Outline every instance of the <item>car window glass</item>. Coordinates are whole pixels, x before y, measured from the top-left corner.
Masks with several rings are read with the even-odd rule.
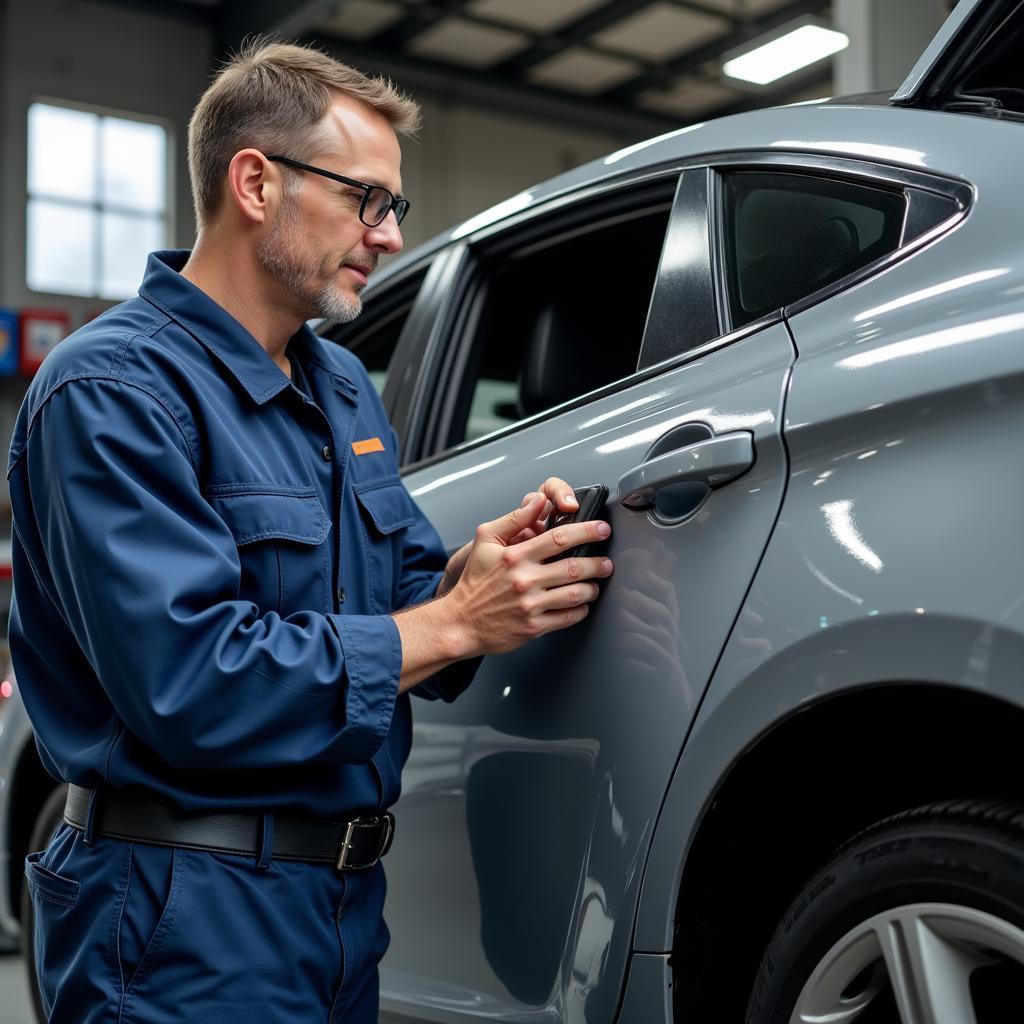
[[[383,285],[365,297],[363,311],[357,319],[348,324],[331,324],[318,332],[344,346],[358,356],[363,363],[378,394],[383,394],[391,360],[404,326],[426,274],[425,269],[398,282]]]
[[[734,172],[724,179],[724,247],[732,323],[735,328],[790,304],[842,278],[899,247],[906,208],[904,193],[852,182],[820,178],[804,174],[755,172]]]
[[[461,387],[448,403],[440,448],[481,436],[635,373],[671,206],[672,188],[638,195],[635,207],[585,216],[566,231],[552,221],[548,236],[498,254],[481,253],[482,279],[462,352],[464,363]]]

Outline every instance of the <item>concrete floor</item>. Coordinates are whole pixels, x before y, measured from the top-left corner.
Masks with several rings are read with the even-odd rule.
[[[0,954],[0,1024],[36,1024],[30,1006],[23,962],[20,955],[11,954],[7,955]]]

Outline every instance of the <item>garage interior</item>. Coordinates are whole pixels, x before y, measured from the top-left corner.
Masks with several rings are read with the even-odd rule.
[[[223,59],[254,34],[313,44],[362,70],[390,77],[422,103],[421,138],[404,146],[403,185],[414,206],[403,228],[407,249],[539,182],[601,156],[696,123],[753,109],[895,88],[957,0],[561,0],[0,0],[0,239],[0,438],[6,452],[14,421],[38,360],[26,347],[25,317],[43,322],[38,343],[46,347],[132,293],[124,281],[141,278],[146,247],[120,253],[117,275],[104,268],[125,236],[156,240],[157,248],[188,248],[196,234],[185,159],[185,129],[194,104]],[[542,363],[544,325],[571,320],[582,347],[587,339],[579,309],[514,307],[511,297],[522,292],[525,260],[532,275],[572,264],[581,277],[599,270],[593,239],[575,247],[570,225],[558,246],[493,255],[505,264],[478,329],[494,328],[493,343],[480,349],[490,377],[502,380],[502,339],[527,335]],[[126,214],[102,187],[102,155],[90,161],[95,181],[80,184],[73,129],[84,114],[99,122],[146,126],[156,176],[142,186],[150,205]],[[802,24],[838,30],[849,40],[840,51],[764,85],[727,75],[723,65],[735,57]],[[672,195],[652,195],[647,216],[614,233],[614,244],[642,254],[636,273],[654,275],[657,251],[644,266],[644,239],[663,230]],[[0,1024],[31,1024],[19,956],[0,956]],[[10,598],[10,508],[5,485],[0,497],[0,660],[6,665],[6,627]],[[444,425],[451,443],[500,426],[470,408],[452,408]],[[71,127],[42,155],[33,152],[33,116],[50,116]],[[536,391],[508,408],[510,419],[560,402],[559,394]],[[643,311],[625,305],[618,311],[624,331],[641,331]],[[62,252],[55,269],[45,262],[57,238]],[[361,354],[373,371],[373,338]],[[537,379],[556,379],[548,365]],[[132,233],[132,216],[147,229]],[[605,366],[609,380],[622,374]]]

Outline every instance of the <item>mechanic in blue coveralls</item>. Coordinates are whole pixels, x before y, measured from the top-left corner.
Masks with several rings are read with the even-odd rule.
[[[25,868],[36,911],[36,965],[51,1023],[377,1021],[377,964],[388,943],[382,864],[411,735],[409,692],[452,700],[469,683],[478,656],[511,651],[535,636],[580,622],[612,567],[606,559],[545,561],[568,547],[606,535],[604,523],[544,530],[546,514],[575,507],[568,484],[552,478],[520,507],[486,525],[451,559],[398,478],[395,436],[360,361],[304,326],[312,316],[351,321],[379,256],[402,248],[399,134],[414,130],[418,107],[391,87],[307,48],[255,43],[226,66],[200,100],[189,127],[189,165],[200,227],[194,251],[151,254],[139,295],[86,326],[56,348],[32,383],[15,428],[8,470],[16,530],[11,645],[19,682],[48,771],[71,783],[65,823]]]

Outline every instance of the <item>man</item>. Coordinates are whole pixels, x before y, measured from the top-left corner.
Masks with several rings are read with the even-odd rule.
[[[254,44],[227,66],[200,100],[189,128],[189,161],[200,231],[193,253],[154,253],[139,294],[58,345],[33,382],[14,431],[9,470],[16,533],[11,641],[19,681],[47,769],[71,783],[66,819],[44,852],[30,855],[25,872],[35,903],[39,985],[52,1022],[376,1021],[376,965],[387,945],[382,864],[411,735],[409,692],[452,700],[471,679],[474,661],[582,620],[611,564],[607,559],[548,560],[573,545],[608,534],[604,524],[575,524],[545,533],[545,514],[574,507],[567,483],[554,479],[504,518],[487,524],[446,564],[439,538],[400,483],[394,434],[359,360],[308,331],[308,317],[353,318],[379,255],[401,249],[400,150],[395,132],[413,130],[417,109],[391,87],[299,46]]]

